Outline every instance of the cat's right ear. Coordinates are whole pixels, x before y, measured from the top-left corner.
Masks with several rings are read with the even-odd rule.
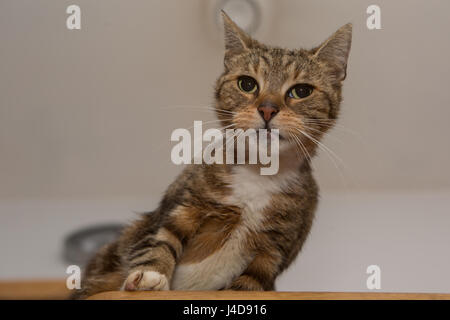
[[[233,54],[240,53],[250,48],[252,45],[253,40],[240,28],[236,25],[226,13],[222,9],[221,13],[223,18],[224,24],[225,47],[227,54]]]
[[[319,48],[315,49],[315,54],[314,56],[335,66],[336,70],[336,77],[339,81],[343,81],[346,77],[347,69],[347,63],[350,51],[352,39],[352,24],[349,23],[343,26],[322,44]]]

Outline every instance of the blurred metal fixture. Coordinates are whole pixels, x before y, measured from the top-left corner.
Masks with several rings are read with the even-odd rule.
[[[92,256],[103,246],[117,239],[119,236],[124,226],[119,224],[110,224],[108,225],[104,225],[94,226],[75,231],[66,237],[64,241],[64,258],[67,263],[74,264],[81,266],[87,263]]]

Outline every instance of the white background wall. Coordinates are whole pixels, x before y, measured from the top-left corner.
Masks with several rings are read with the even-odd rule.
[[[175,128],[192,126],[194,119],[212,120],[213,114],[196,108],[212,104],[213,84],[222,67],[222,42],[211,19],[207,0],[99,1],[8,0],[0,2],[0,237],[0,261],[0,277],[63,276],[63,266],[57,255],[61,237],[75,227],[95,222],[124,221],[131,217],[130,211],[153,208],[166,187],[181,169],[170,162],[170,133]],[[371,31],[366,28],[366,9],[373,1],[324,1],[279,0],[271,3],[270,12],[264,12],[264,27],[255,37],[267,43],[291,48],[316,46],[344,23],[353,22],[354,35],[340,123],[343,129],[335,129],[324,142],[343,160],[338,171],[326,154],[320,154],[315,163],[323,199],[313,231],[302,256],[280,283],[280,288],[302,290],[364,290],[365,266],[375,263],[383,267],[388,280],[383,289],[394,291],[450,291],[448,258],[450,191],[449,105],[450,43],[448,38],[450,1],[376,1],[382,10],[382,30]],[[75,3],[82,8],[82,31],[68,31],[65,26],[65,7]],[[39,258],[38,252],[45,252],[50,257],[30,271],[23,266],[31,250]]]

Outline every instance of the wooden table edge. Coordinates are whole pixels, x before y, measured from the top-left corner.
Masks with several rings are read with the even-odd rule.
[[[94,295],[89,298],[91,300],[450,300],[450,294],[436,293],[390,293],[378,292],[374,293],[370,292],[283,292],[267,291],[261,292],[239,291],[159,291],[151,292],[147,291],[137,292],[111,291],[113,292],[105,292]]]

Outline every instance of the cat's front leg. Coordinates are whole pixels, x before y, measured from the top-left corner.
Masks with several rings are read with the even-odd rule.
[[[122,290],[130,291],[145,290],[170,290],[170,282],[177,260],[181,253],[182,247],[181,240],[173,233],[163,227],[156,234],[148,235],[136,243],[129,251],[127,259],[128,261],[128,276],[123,285]]]
[[[226,289],[228,290],[251,291],[269,291],[274,290],[274,285],[275,279],[279,272],[278,263],[278,259],[275,255],[267,254],[260,254],[255,257],[242,274],[233,281]]]

